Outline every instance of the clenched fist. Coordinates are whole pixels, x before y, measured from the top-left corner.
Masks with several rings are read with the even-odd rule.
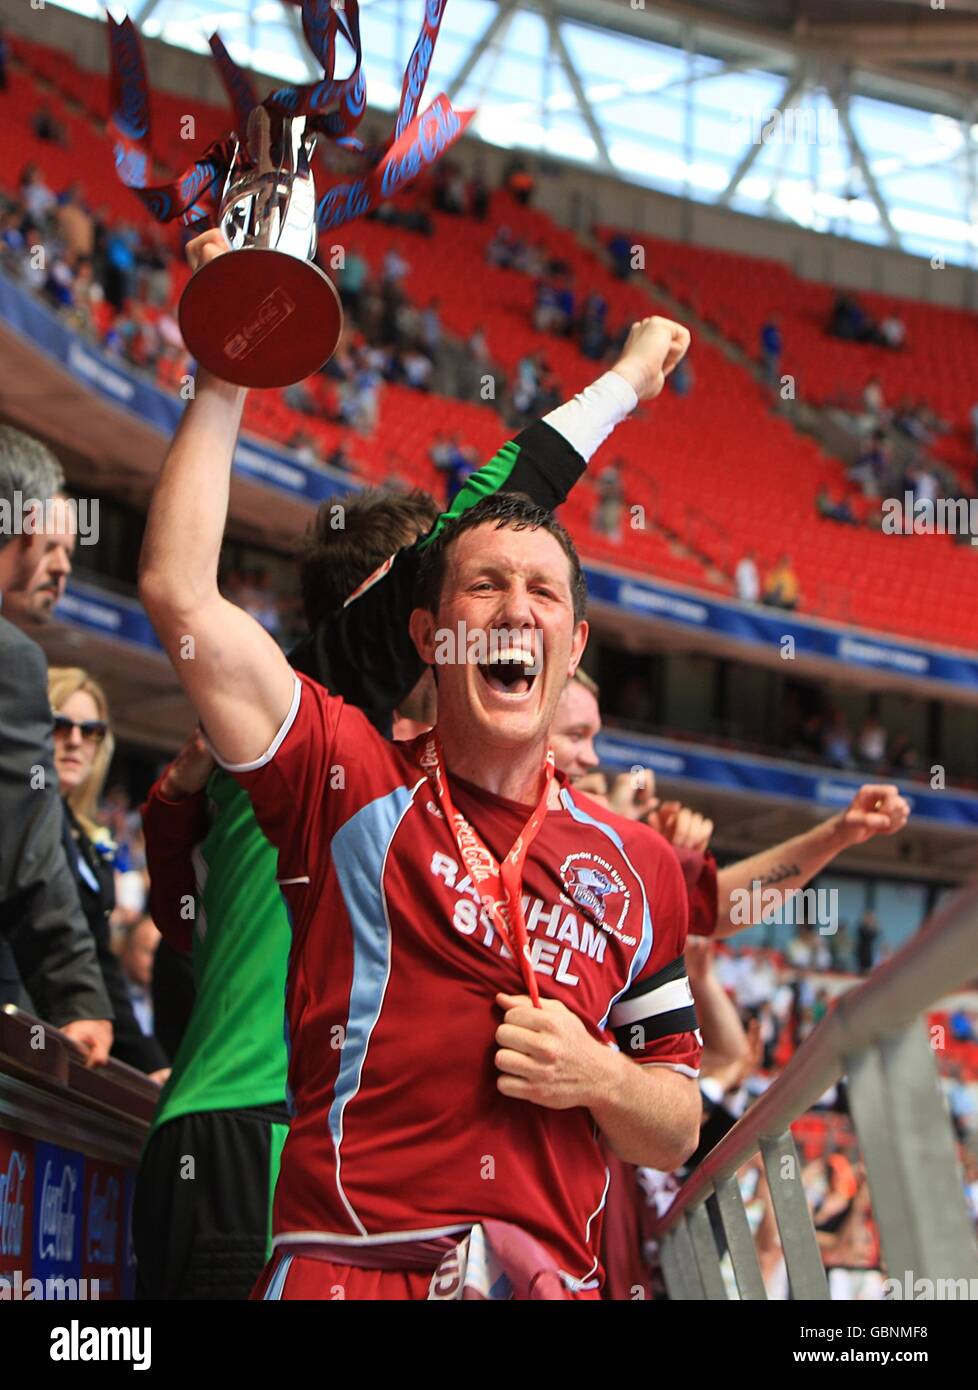
[[[653,316],[633,323],[620,358],[612,369],[631,384],[640,401],[653,399],[661,393],[666,379],[686,353],[690,344],[690,333],[683,325],[660,316]]]
[[[495,1036],[499,1048],[494,1058],[499,1073],[497,1088],[504,1095],[557,1110],[597,1104],[604,1096],[608,1086],[611,1050],[596,1040],[586,1029],[580,1018],[559,1001],[544,998],[536,1009],[528,996],[498,994],[496,1002],[506,1012]]]

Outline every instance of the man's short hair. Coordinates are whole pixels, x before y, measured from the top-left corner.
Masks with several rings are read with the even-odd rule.
[[[445,575],[447,549],[466,531],[482,525],[494,524],[497,529],[510,528],[516,530],[541,529],[554,536],[567,556],[570,568],[570,585],[575,623],[582,621],[586,613],[587,590],[578,554],[570,536],[555,516],[521,493],[498,492],[488,496],[456,517],[446,522],[437,533],[422,549],[415,594],[415,605],[436,613],[440,601]]]
[[[321,504],[305,535],[298,563],[302,604],[310,630],[324,617],[342,607],[348,598],[385,560],[429,531],[440,511],[435,499],[421,488],[402,493],[376,487],[329,498]]]
[[[582,686],[600,705],[600,689],[596,681],[586,672],[579,667],[575,672],[572,681],[576,682]]]
[[[10,528],[0,526],[0,549],[21,531],[24,506],[32,501],[46,502],[64,490],[64,474],[61,466],[49,448],[40,441],[12,426],[0,425],[0,510],[12,520]]]

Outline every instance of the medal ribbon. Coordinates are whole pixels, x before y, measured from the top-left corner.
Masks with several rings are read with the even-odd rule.
[[[466,870],[477,888],[482,906],[500,937],[517,962],[527,991],[535,1007],[541,1007],[536,975],[529,954],[528,938],[522,904],[522,875],[528,852],[544,821],[555,768],[553,749],[549,749],[544,767],[544,783],[541,797],[501,865],[472,826],[455,808],[448,785],[440,743],[434,729],[426,740],[420,762],[427,775],[438,804],[452,832]]]

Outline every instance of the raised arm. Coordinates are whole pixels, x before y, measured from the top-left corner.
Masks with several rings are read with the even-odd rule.
[[[168,450],[152,499],[140,561],[139,593],[143,603],[215,750],[227,764],[245,765],[263,757],[286,718],[293,700],[295,677],[277,644],[258,622],[220,595],[217,582],[220,550],[227,514],[231,465],[246,392],[199,371],[195,392]],[[221,232],[211,230],[192,244],[191,261],[200,264],[217,256],[225,245]]]
[[[800,835],[718,871],[718,908],[716,938],[728,937],[756,923],[743,919],[744,913],[736,909],[756,883],[761,889],[776,888],[785,896],[801,889],[843,850],[880,834],[893,835],[905,826],[910,814],[910,807],[894,784],[867,784],[861,787],[847,808]]]
[[[365,711],[371,720],[386,731],[392,710],[404,700],[425,670],[407,630],[414,601],[414,586],[420,552],[451,518],[462,513],[484,497],[500,491],[522,492],[550,511],[564,502],[598,448],[642,400],[653,399],[690,344],[688,330],[670,320],[655,317],[635,323],[617,364],[585,390],[505,443],[466,483],[424,538],[400,551],[374,583],[364,587],[354,602],[325,619],[289,656],[293,666]]]

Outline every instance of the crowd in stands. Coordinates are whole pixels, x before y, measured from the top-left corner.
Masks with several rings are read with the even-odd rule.
[[[59,309],[72,329],[100,343],[106,351],[151,374],[163,388],[177,392],[194,371],[177,321],[176,304],[186,278],[167,233],[156,225],[140,228],[109,218],[106,208],[92,209],[77,181],[57,192],[49,186],[39,166],[29,162],[22,171],[17,196],[0,200],[0,263],[4,271]],[[402,287],[410,265],[393,247],[386,253],[380,273],[374,276],[366,259],[352,246],[346,249],[343,263],[333,269],[346,312],[341,346],[319,374],[286,390],[284,400],[294,411],[368,435],[375,431],[382,385],[394,382],[425,393],[437,386],[464,399],[478,399],[482,373],[491,367],[484,333],[476,330],[450,370],[443,370],[443,332],[438,299],[416,307]],[[548,390],[557,404],[558,387],[545,379],[543,363],[532,363],[519,374],[517,414],[532,419]],[[313,433],[297,428],[290,442],[308,464],[329,463],[355,473],[356,463],[348,456],[324,458]]]
[[[796,609],[800,600],[800,584],[789,555],[783,554],[767,572],[762,581],[755,552],[749,551],[742,556],[735,569],[734,578],[737,596],[742,602],[759,603],[788,610]]]
[[[804,718],[791,740],[790,749],[793,755],[803,759],[826,763],[835,767],[878,774],[906,775],[917,770],[921,760],[905,731],[888,731],[877,717],[870,714],[854,729],[841,710],[824,702],[821,708]]]

